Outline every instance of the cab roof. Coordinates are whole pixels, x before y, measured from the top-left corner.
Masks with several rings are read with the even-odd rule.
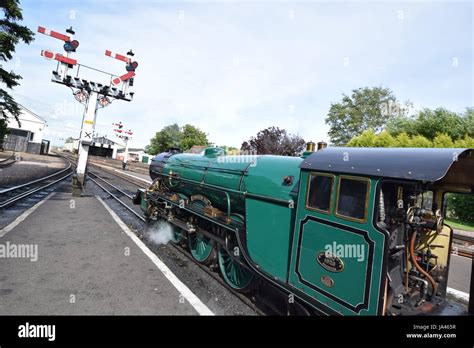
[[[301,164],[300,169],[305,170],[344,173],[346,174],[363,175],[395,178],[417,180],[427,182],[434,182],[444,178],[453,164],[457,163],[455,167],[459,168],[462,159],[462,171],[472,177],[474,170],[474,160],[473,149],[463,148],[369,148],[347,147],[329,147],[310,154]]]

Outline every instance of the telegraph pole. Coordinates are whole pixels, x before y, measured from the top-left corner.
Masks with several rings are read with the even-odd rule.
[[[62,41],[64,41],[64,54],[54,53],[50,51],[46,50],[41,51],[41,55],[47,59],[53,59],[58,61],[58,65],[55,71],[52,72],[52,82],[62,84],[72,89],[75,99],[84,105],[85,109],[81,129],[79,142],[78,159],[76,173],[73,178],[73,195],[80,195],[86,182],[88,155],[90,146],[93,140],[93,136],[95,129],[97,113],[98,109],[108,106],[114,100],[119,100],[132,101],[134,93],[129,90],[133,85],[135,73],[138,63],[132,60],[134,55],[131,50],[125,55],[114,53],[109,50],[105,50],[105,55],[126,63],[125,67],[127,72],[121,76],[115,75],[77,63],[77,60],[70,57],[71,53],[76,51],[79,45],[78,40],[73,40],[74,32],[72,27],[66,30],[67,34],[64,34],[38,26],[38,32]],[[109,80],[104,83],[99,83],[82,79],[78,76],[81,68],[86,69],[92,69],[104,73]],[[73,69],[77,67],[76,77],[68,74],[69,69]]]

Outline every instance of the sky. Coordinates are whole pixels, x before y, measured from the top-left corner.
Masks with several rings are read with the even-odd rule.
[[[105,49],[124,54],[132,48],[138,65],[133,90],[135,94],[133,102],[118,100],[98,111],[96,133],[114,139],[112,123],[120,121],[135,133],[130,147],[145,147],[157,131],[172,123],[195,125],[208,134],[208,138],[213,144],[240,147],[241,143],[267,127],[276,126],[303,137],[307,141],[329,141],[325,120],[330,106],[355,88],[380,86],[390,88],[401,103],[410,99],[416,109],[443,107],[459,113],[474,105],[473,36],[474,5],[472,1],[378,1],[216,1],[92,0],[68,1],[46,0],[22,0],[24,24],[36,33],[38,25],[61,32],[72,25],[80,44],[73,56],[79,63],[119,75],[125,73],[125,64],[105,56]],[[51,82],[51,73],[57,65],[39,55],[44,48],[62,54],[62,41],[37,33],[34,42],[29,45],[19,44],[13,60],[4,66],[24,77],[12,93],[18,102],[47,120],[48,126],[45,138],[60,146],[65,138],[79,136],[84,107],[75,100],[69,88]],[[108,82],[107,77],[82,69],[80,76],[99,82]]]

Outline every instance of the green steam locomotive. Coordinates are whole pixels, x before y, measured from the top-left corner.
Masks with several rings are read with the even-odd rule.
[[[444,221],[444,193],[449,192],[471,193],[474,186],[474,158],[473,149],[358,148],[322,147],[315,152],[315,143],[310,143],[301,157],[288,157],[268,155],[250,155],[228,156],[222,148],[207,148],[200,154],[181,153],[176,148],[157,155],[150,166],[150,173],[153,183],[148,189],[138,191],[133,203],[139,204],[149,220],[166,220],[174,227],[173,242],[188,248],[196,262],[216,265],[226,283],[235,291],[248,292],[265,284],[279,292],[290,310],[301,314],[344,315],[410,315],[422,313],[439,314],[445,303],[453,231]]]

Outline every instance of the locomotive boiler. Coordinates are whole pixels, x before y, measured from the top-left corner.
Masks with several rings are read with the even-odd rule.
[[[285,299],[293,298],[300,313],[331,315],[392,315],[428,313],[439,314],[445,304],[451,245],[453,231],[444,221],[444,195],[448,192],[472,193],[474,165],[473,149],[351,148],[328,147],[314,152],[309,149],[300,158],[268,155],[248,156],[228,156],[222,148],[208,147],[200,154],[189,154],[173,149],[155,156],[150,166],[151,187],[137,192],[133,203],[140,204],[148,221],[166,220],[174,227],[173,242],[187,248],[198,263],[217,265],[226,283],[236,291],[249,292],[264,283],[276,289]]]

